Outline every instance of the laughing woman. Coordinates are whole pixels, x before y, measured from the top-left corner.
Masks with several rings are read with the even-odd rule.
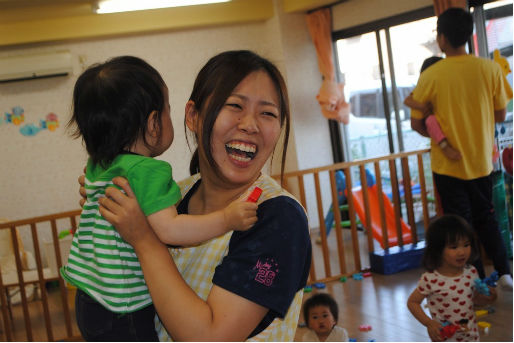
[[[189,169],[193,175],[179,184],[183,198],[177,209],[180,214],[206,214],[223,208],[235,199],[247,197],[256,186],[264,190],[258,202],[258,222],[247,232],[231,232],[192,248],[168,248],[159,241],[143,215],[126,179],[118,178],[114,180],[127,194],[110,187],[101,202],[101,214],[112,223],[136,251],[157,312],[156,327],[160,340],[225,341],[257,340],[262,341],[293,341],[311,260],[311,248],[305,211],[296,199],[284,190],[271,178],[261,172],[267,160],[272,156],[282,131],[285,137],[281,164],[283,174],[290,123],[288,97],[284,81],[279,71],[272,63],[250,51],[228,51],[211,58],[198,75],[185,110],[185,126],[194,135],[197,146]]]

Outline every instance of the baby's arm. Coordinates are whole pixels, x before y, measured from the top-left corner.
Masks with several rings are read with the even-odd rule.
[[[199,244],[213,238],[224,234],[229,231],[234,230],[244,231],[252,227],[257,221],[257,204],[241,200],[236,200],[224,209],[203,215],[192,215],[178,214],[175,205],[152,214],[147,217],[150,224],[160,240],[167,244],[185,246],[190,246]]]
[[[410,93],[409,96],[404,99],[404,104],[410,108],[425,113],[425,112],[427,105],[421,103],[413,99],[412,93]]]
[[[417,320],[422,324],[427,327],[427,331],[432,341],[441,341],[442,339],[440,332],[442,326],[439,322],[428,317],[422,308],[421,303],[425,297],[425,296],[421,294],[417,288],[411,293],[408,299],[407,306],[410,311]]]
[[[426,116],[425,123],[430,138],[434,140],[439,146],[447,157],[452,160],[460,160],[462,157],[459,151],[456,149],[449,143],[447,138],[441,128],[437,119],[434,114]]]

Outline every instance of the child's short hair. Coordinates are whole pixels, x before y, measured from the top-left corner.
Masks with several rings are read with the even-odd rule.
[[[305,302],[303,306],[303,313],[305,322],[308,327],[309,319],[309,311],[313,308],[317,306],[325,306],[329,307],[331,313],[334,319],[337,324],[338,318],[338,307],[337,303],[332,296],[326,293],[318,293],[313,295],[308,299]]]
[[[436,63],[444,58],[437,56],[432,56],[430,57],[429,57],[424,60],[420,69],[420,73],[421,73],[429,67]]]
[[[145,134],[147,130],[148,117],[153,111],[157,112],[156,122],[157,130],[161,130],[161,117],[165,104],[164,92],[166,85],[158,71],[142,59],[131,56],[119,56],[111,59],[104,63],[92,65],[81,74],[76,82],[73,93],[73,111],[68,126],[75,124],[76,128],[73,133],[73,137],[82,137],[93,164],[99,163],[105,167],[113,161],[115,157],[134,144],[140,136],[147,145]]]
[[[474,261],[478,255],[477,245],[474,232],[468,222],[461,217],[456,215],[444,215],[431,222],[428,228],[425,241],[426,245],[423,258],[423,264],[426,269],[431,272],[441,266],[442,262],[442,256],[444,248],[449,244],[457,243],[458,240],[463,238],[469,240],[471,247],[471,254],[468,263],[470,263]]]
[[[466,44],[473,32],[473,18],[469,12],[461,8],[449,8],[440,15],[437,21],[437,35],[443,34],[454,49]]]

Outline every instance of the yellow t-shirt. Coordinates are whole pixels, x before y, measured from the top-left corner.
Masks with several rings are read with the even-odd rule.
[[[433,172],[466,180],[487,176],[492,172],[492,155],[494,140],[494,111],[505,108],[512,97],[512,89],[504,76],[498,64],[494,61],[469,55],[446,57],[423,72],[413,93],[414,100],[423,103],[430,102],[433,106],[435,115],[450,144],[461,152],[463,158],[458,161],[447,159],[435,141],[431,143],[431,164]],[[413,110],[411,116],[415,119],[423,119],[423,113]]]

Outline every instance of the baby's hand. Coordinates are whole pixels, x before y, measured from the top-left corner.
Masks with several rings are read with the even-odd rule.
[[[436,320],[432,320],[425,326],[427,327],[427,331],[432,341],[442,341],[442,338],[440,330],[442,329],[442,325],[437,321]]]
[[[257,221],[257,216],[256,212],[258,207],[259,206],[255,203],[242,200],[237,200],[233,202],[223,210],[227,230],[231,230],[244,231],[250,229]]]

